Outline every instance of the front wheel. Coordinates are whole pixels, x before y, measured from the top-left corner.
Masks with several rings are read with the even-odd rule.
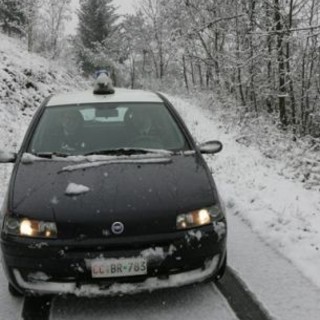
[[[220,280],[223,276],[226,270],[227,266],[227,254],[225,254],[225,255],[218,271],[219,272],[215,272],[209,279],[208,277],[208,281],[211,281],[216,282]]]

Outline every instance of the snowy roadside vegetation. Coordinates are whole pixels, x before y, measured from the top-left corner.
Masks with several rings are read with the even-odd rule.
[[[87,83],[81,76],[71,73],[59,65],[59,61],[53,62],[46,59],[36,54],[28,53],[25,47],[25,44],[16,39],[4,35],[0,33],[0,124],[0,149],[4,149],[8,151],[17,151],[20,145],[26,129],[36,109],[45,98],[56,92],[70,91],[88,87]],[[9,178],[11,165],[0,165],[0,180],[6,182]],[[0,188],[0,202],[1,204],[4,196],[5,187],[3,184]]]
[[[309,135],[302,137],[298,137],[289,130],[285,131],[279,128],[277,119],[274,115],[265,114],[255,117],[250,114],[246,115],[243,111],[243,106],[236,107],[236,102],[231,98],[221,98],[211,92],[198,92],[184,92],[184,96],[188,98],[193,105],[200,106],[202,109],[211,112],[219,122],[218,126],[227,134],[229,134],[239,144],[248,148],[253,147],[259,151],[265,158],[270,159],[270,163],[275,163],[271,160],[275,160],[277,164],[275,171],[279,175],[291,180],[296,181],[301,183],[305,189],[312,189],[316,191],[320,191],[320,138],[316,138]],[[170,91],[173,96],[181,95],[181,90],[171,88]],[[155,91],[155,84],[152,86]]]
[[[51,62],[36,54],[28,53],[25,48],[25,44],[13,38],[8,37],[0,33],[0,107],[0,117],[1,121],[0,132],[0,147],[8,146],[15,147],[20,144],[26,126],[35,110],[45,98],[56,92],[68,91],[87,87],[87,85],[81,76],[74,74],[59,66],[59,61]]]
[[[303,142],[295,145],[283,133],[281,141],[279,137],[280,131],[273,125],[264,124],[269,133],[267,140],[273,147],[274,157],[266,156],[268,145],[262,138],[259,142],[259,136],[245,144],[238,139],[243,136],[243,129],[237,122],[236,116],[232,114],[232,110],[221,109],[221,103],[206,94],[188,98],[175,96],[169,97],[187,124],[193,136],[200,142],[217,139],[223,142],[224,148],[221,153],[213,157],[206,157],[226,206],[228,215],[239,215],[242,221],[246,224],[272,247],[290,260],[295,265],[314,283],[320,288],[320,279],[318,269],[320,262],[320,207],[319,184],[315,184],[311,190],[304,182],[300,182],[298,178],[289,179],[284,173],[284,169],[298,172],[299,168],[291,167],[290,150],[285,147],[291,145],[292,154],[303,154],[307,150]],[[260,125],[252,126],[251,130],[260,131],[261,122]],[[313,156],[315,161],[320,158],[315,153]],[[280,153],[285,149],[287,156]]]
[[[309,135],[301,137],[297,137],[290,130],[286,131],[282,130],[278,127],[278,122],[274,115],[264,114],[257,117],[247,116],[241,114],[241,108],[236,112],[233,101],[220,102],[218,111],[222,126],[233,135],[235,141],[247,147],[254,146],[267,158],[280,161],[277,169],[277,173],[289,179],[301,182],[306,189],[312,189],[320,191],[320,159],[319,155],[320,147],[320,138],[316,138]],[[215,99],[213,96],[210,105],[204,107],[209,109]]]

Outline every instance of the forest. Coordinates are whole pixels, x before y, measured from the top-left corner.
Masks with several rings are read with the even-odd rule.
[[[319,19],[320,1],[315,0],[142,0],[138,2],[135,14],[118,16],[115,3],[111,0],[81,0],[77,14],[79,23],[74,35],[66,33],[66,24],[71,18],[71,0],[0,0],[0,26],[3,33],[24,39],[29,52],[37,52],[53,60],[61,59],[71,68],[88,77],[98,68],[106,68],[112,71],[114,83],[118,86],[167,90],[175,88],[181,92],[205,92],[232,106],[240,119],[255,119],[261,116],[268,118],[280,129],[292,134],[292,139],[309,136],[317,143],[320,135],[320,52],[319,48],[320,26]]]

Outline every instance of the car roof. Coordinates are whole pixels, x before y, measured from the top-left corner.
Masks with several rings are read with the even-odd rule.
[[[94,94],[93,90],[83,91],[53,95],[50,99],[46,105],[46,107],[75,104],[97,103],[128,102],[164,102],[156,93],[147,91],[118,88],[115,88],[115,94]]]

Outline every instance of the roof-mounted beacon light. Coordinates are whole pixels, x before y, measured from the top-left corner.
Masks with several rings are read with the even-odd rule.
[[[115,91],[113,87],[112,81],[110,77],[108,72],[105,70],[100,70],[95,73],[96,74],[96,78],[94,86],[94,94],[113,94]]]

